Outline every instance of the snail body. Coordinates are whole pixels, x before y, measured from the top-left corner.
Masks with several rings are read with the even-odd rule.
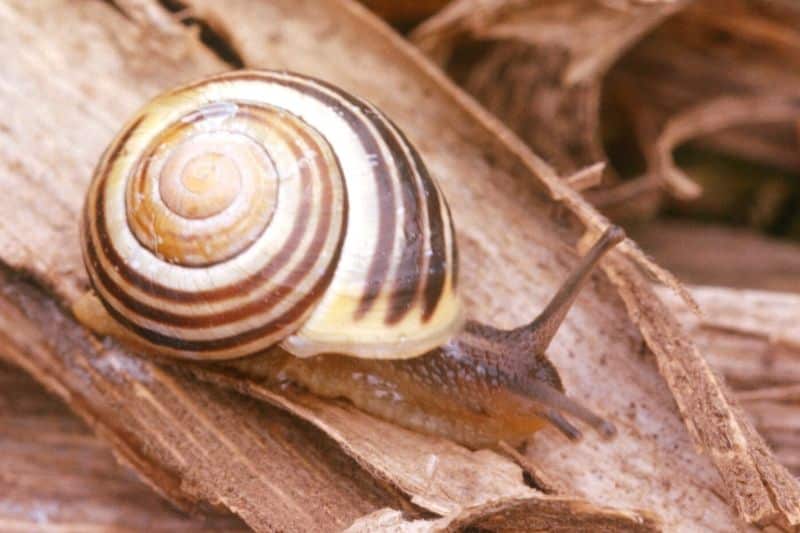
[[[92,290],[74,305],[76,317],[99,334],[112,335],[147,354],[202,361],[222,361],[258,376],[278,380],[288,378],[323,396],[348,398],[360,408],[414,429],[446,436],[473,446],[527,435],[548,420],[572,437],[580,434],[558,412],[566,411],[609,433],[608,424],[564,396],[560,378],[543,353],[583,281],[604,252],[622,238],[618,231],[607,232],[572,277],[572,286],[529,325],[508,332],[465,320],[457,290],[458,258],[452,218],[446,200],[418,154],[399,129],[378,109],[322,81],[284,72],[240,71],[215,76],[157,96],[128,123],[102,156],[88,192],[82,220],[82,250]]]

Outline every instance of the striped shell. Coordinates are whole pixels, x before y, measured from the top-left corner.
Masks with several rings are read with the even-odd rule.
[[[365,358],[404,358],[417,356],[445,342],[461,325],[460,303],[456,293],[457,255],[451,217],[445,200],[417,153],[397,127],[374,107],[323,82],[284,72],[240,71],[212,77],[159,96],[138,113],[106,151],[94,175],[85,206],[82,234],[84,258],[92,285],[106,312],[134,341],[160,354],[195,359],[228,359],[256,353],[277,343],[297,356],[336,352]]]

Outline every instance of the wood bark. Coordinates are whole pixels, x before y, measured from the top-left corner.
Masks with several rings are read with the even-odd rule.
[[[561,174],[571,173],[605,158],[600,135],[600,109],[602,81],[606,72],[632,44],[665,19],[688,5],[690,1],[659,1],[644,3],[625,2],[615,5],[600,1],[571,0],[564,2],[489,0],[457,0],[417,28],[412,35],[412,40],[429,55],[445,66],[457,81],[514,130],[539,154]]]
[[[616,128],[625,140],[624,151],[641,153],[645,169],[620,168],[618,173],[638,178],[620,183],[616,167],[606,168],[604,186],[586,196],[611,217],[629,219],[649,219],[659,212],[667,198],[696,199],[703,189],[672,163],[671,151],[678,143],[693,142],[737,156],[795,172],[798,168],[797,123],[800,113],[797,101],[800,85],[796,67],[800,40],[800,10],[794,2],[779,0],[731,0],[619,2],[572,0],[564,2],[489,0],[458,0],[420,26],[411,36],[425,51],[447,68],[453,78],[514,130],[561,173],[570,173],[589,164],[607,159],[603,137]]]
[[[465,301],[472,316],[504,327],[521,323],[536,313],[577,259],[573,243],[602,229],[606,222],[509,131],[462,93],[407,43],[359,6],[346,1],[186,1],[194,26],[184,27],[158,3],[143,0],[109,3],[52,1],[39,3],[10,1],[0,4],[0,47],[6,60],[0,99],[7,112],[0,120],[0,172],[2,177],[0,259],[6,266],[0,281],[0,355],[18,364],[67,402],[151,487],[185,509],[204,501],[231,510],[256,530],[340,530],[359,520],[358,527],[373,528],[393,516],[398,527],[437,530],[473,525],[502,530],[533,523],[538,527],[583,530],[591,523],[609,530],[674,529],[745,530],[749,523],[800,524],[798,484],[776,462],[672,314],[652,290],[642,268],[670,282],[671,276],[646,260],[631,240],[615,251],[581,297],[550,351],[571,395],[603,411],[617,423],[621,434],[610,443],[591,436],[573,445],[549,428],[534,437],[525,456],[561,489],[551,496],[525,484],[521,467],[510,458],[489,450],[469,451],[445,440],[426,437],[376,420],[341,402],[324,402],[301,391],[278,392],[225,372],[156,362],[127,353],[111,341],[90,337],[66,311],[87,286],[78,245],[78,215],[92,166],[119,126],[147,97],[176,84],[241,63],[250,67],[285,68],[321,77],[377,104],[406,131],[445,190],[458,225]],[[225,42],[227,64],[200,40]],[[263,399],[266,403],[203,383],[198,378]]]
[[[742,103],[730,112],[721,113],[717,119],[728,119],[730,127],[717,127],[710,136],[701,121],[696,122],[698,136],[705,144],[739,156],[795,171],[800,169],[800,157],[797,151],[797,112],[786,112],[783,117],[772,117],[752,107],[752,98],[794,101],[800,93],[800,76],[797,69],[800,46],[800,9],[791,1],[729,0],[709,0],[693,3],[650,34],[619,62],[609,74],[609,90],[631,92],[625,87],[647,95],[639,112],[658,125],[687,110],[713,102],[721,97],[742,99]]]
[[[206,509],[190,518],[179,512],[137,479],[131,471],[120,466],[110,452],[108,446],[62,403],[49,394],[26,373],[0,361],[0,512],[0,531],[31,531],[43,528],[66,531],[100,531],[117,532],[142,530],[159,531],[248,531],[247,526],[228,513]]]
[[[670,221],[662,220],[641,225],[631,230],[631,234],[658,262],[677,274],[688,283],[800,293],[800,245],[788,241],[769,238],[744,228],[734,228],[710,224],[700,224],[684,221]]]
[[[692,332],[693,337],[708,356],[709,361],[725,378],[761,433],[775,451],[779,459],[796,475],[800,475],[800,367],[800,329],[796,320],[800,313],[800,298],[797,294],[752,290],[738,290],[719,287],[697,287],[692,291],[704,310],[703,317],[686,314],[672,295],[664,294],[666,300],[678,307],[673,307]]]
[[[187,520],[167,507],[118,466],[106,451],[107,444],[92,436],[86,427],[60,403],[47,394],[22,371],[0,363],[0,417],[2,421],[0,494],[13,494],[12,499],[5,499],[0,515],[0,524],[4,530],[29,529],[45,523],[60,527],[100,528],[113,531],[149,526],[156,529],[235,530],[236,523],[205,510],[198,518]],[[800,376],[797,363],[800,358],[800,338],[792,320],[800,311],[800,297],[766,292],[696,287],[691,291],[704,310],[704,319],[686,311],[684,306],[666,290],[662,295],[670,306],[688,323],[693,336],[716,369],[722,373],[777,455],[796,475],[800,475]],[[397,527],[405,531],[429,531],[433,526],[444,527],[448,521],[430,520],[407,521],[400,511],[381,510],[356,521],[349,531],[374,531]]]

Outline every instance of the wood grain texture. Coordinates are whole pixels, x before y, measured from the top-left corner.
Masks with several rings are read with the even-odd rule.
[[[388,505],[414,511],[399,497],[369,477],[331,441],[315,429],[277,409],[206,385],[146,360],[125,353],[110,343],[101,344],[85,335],[84,330],[34,286],[3,274],[0,278],[0,356],[21,366],[68,403],[100,437],[110,443],[119,461],[135,469],[151,487],[181,508],[202,510],[203,501],[232,510],[257,530],[305,531],[343,529],[358,516]]]
[[[643,248],[661,264],[677,274],[688,283],[746,289],[757,289],[800,293],[800,245],[767,237],[748,229],[663,220],[646,224],[631,230],[631,234]]]
[[[389,509],[383,509],[361,518],[347,529],[347,533],[366,533],[388,531],[403,533],[426,533],[432,531],[452,533],[477,530],[499,532],[538,531],[604,531],[649,532],[662,529],[657,520],[646,514],[632,514],[610,509],[601,509],[559,497],[531,499],[508,499],[486,503],[480,506],[464,508],[457,514],[436,520],[404,520],[400,512]]]
[[[798,65],[800,10],[795,2],[752,0],[708,0],[694,3],[650,34],[617,64],[610,73],[608,83],[609,90],[633,90],[642,95],[640,113],[657,128],[672,117],[697,105],[712,101],[722,96],[796,99],[800,92],[800,77]],[[703,125],[698,123],[697,133],[703,143],[734,155],[795,171],[800,168],[800,157],[797,150],[796,113],[787,115],[782,123],[757,118],[757,112],[751,119],[742,121],[733,128],[703,136]]]
[[[157,90],[227,67],[153,1],[118,2],[126,16],[99,2],[0,3],[1,47],[7,51],[7,74],[0,86],[0,101],[10,112],[0,120],[0,216],[0,261],[30,277],[46,293],[17,279],[3,279],[2,316],[14,317],[2,327],[4,353],[65,399],[157,489],[185,506],[202,499],[228,507],[256,529],[304,530],[323,523],[341,529],[363,514],[387,507],[406,511],[412,519],[419,508],[452,516],[476,505],[492,517],[488,504],[500,496],[532,500],[521,508],[532,509],[546,498],[524,484],[520,467],[492,451],[469,452],[450,443],[391,428],[336,402],[324,403],[302,394],[262,394],[259,384],[239,379],[226,385],[259,396],[299,415],[331,437],[271,407],[202,384],[182,371],[138,358],[89,337],[62,311],[87,285],[78,254],[77,217],[92,165],[121,122]],[[473,316],[504,327],[524,322],[537,312],[578,259],[572,247],[588,226],[592,231],[606,222],[556,178],[555,173],[390,30],[350,2],[277,1],[268,3],[238,0],[227,3],[188,1],[194,15],[216,30],[247,66],[291,69],[323,78],[376,103],[409,134],[448,196],[459,229],[465,298]],[[642,256],[631,242],[612,255],[624,301],[606,277],[597,273],[550,350],[570,394],[610,416],[621,430],[615,442],[603,442],[591,436],[576,446],[552,430],[535,436],[527,455],[564,488],[572,505],[650,510],[665,527],[727,531],[746,527],[730,505],[743,497],[735,483],[725,484],[707,456],[698,455],[667,388],[643,343],[642,330],[662,363],[683,350],[685,362],[702,367],[700,356],[670,319],[662,321],[646,280],[633,266]],[[755,437],[748,436],[727,460],[753,482],[747,520],[764,520],[793,511],[770,502],[773,480],[760,478],[747,454]],[[691,378],[708,387],[684,415],[695,421],[723,391],[701,371]],[[431,453],[449,467],[443,480],[429,483]],[[643,523],[645,513],[624,511],[620,528]],[[392,436],[388,444],[381,441],[382,429]],[[727,417],[739,431],[741,421]],[[768,452],[760,460],[772,466]],[[494,487],[478,494],[474,487]]]
[[[474,1],[464,0],[454,3],[414,32],[413,40],[450,70],[451,74],[559,169],[570,172],[600,157],[598,117],[599,83],[614,57],[660,21],[688,6],[690,2],[655,2],[641,5],[627,4],[614,9],[602,2],[567,2],[556,5],[543,2]],[[761,523],[775,519],[800,520],[800,492],[796,481],[784,471],[781,481],[773,482],[770,466],[760,464],[768,449],[729,401],[727,391],[667,309],[630,267],[611,257],[606,269],[627,305],[630,317],[636,322],[659,367],[696,442],[709,453],[732,494],[737,511],[749,522]],[[684,196],[696,195],[700,190],[688,180],[675,178],[668,185]],[[639,200],[630,203],[634,209],[643,205]],[[453,59],[466,60],[468,67]]]
[[[230,513],[207,510],[192,517],[176,510],[135,477],[131,471],[120,466],[104,443],[62,403],[49,394],[25,372],[0,361],[0,496],[0,531],[29,531],[40,529],[71,531],[106,531],[110,532],[137,531],[248,531],[247,527]]]
[[[673,307],[680,318],[691,330],[700,347],[706,353],[711,364],[724,376],[757,428],[782,462],[797,476],[800,472],[800,366],[800,329],[796,320],[800,313],[800,295],[752,290],[740,290],[718,287],[694,287],[693,292],[705,312],[703,317],[688,315],[677,307]],[[676,303],[674,297],[663,295],[671,307]]]

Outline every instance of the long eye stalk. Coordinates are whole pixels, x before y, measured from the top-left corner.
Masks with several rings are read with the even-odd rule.
[[[607,252],[625,238],[624,230],[616,226],[609,226],[602,235],[582,259],[537,318],[530,323],[514,330],[509,338],[517,345],[511,357],[518,361],[523,368],[527,368],[527,378],[518,382],[514,388],[526,398],[526,409],[547,420],[573,441],[581,438],[581,432],[562,416],[567,414],[586,423],[607,439],[617,434],[614,425],[565,395],[560,389],[560,378],[557,387],[553,386],[555,379],[546,380],[540,379],[542,375],[558,374],[544,355],[580,291],[586,283],[592,271]],[[537,379],[531,379],[530,375],[537,375]]]
[[[562,285],[541,313],[530,323],[517,330],[529,335],[535,348],[536,353],[544,353],[547,349],[580,291],[587,281],[592,271],[606,253],[625,238],[624,231],[617,226],[609,226]]]

